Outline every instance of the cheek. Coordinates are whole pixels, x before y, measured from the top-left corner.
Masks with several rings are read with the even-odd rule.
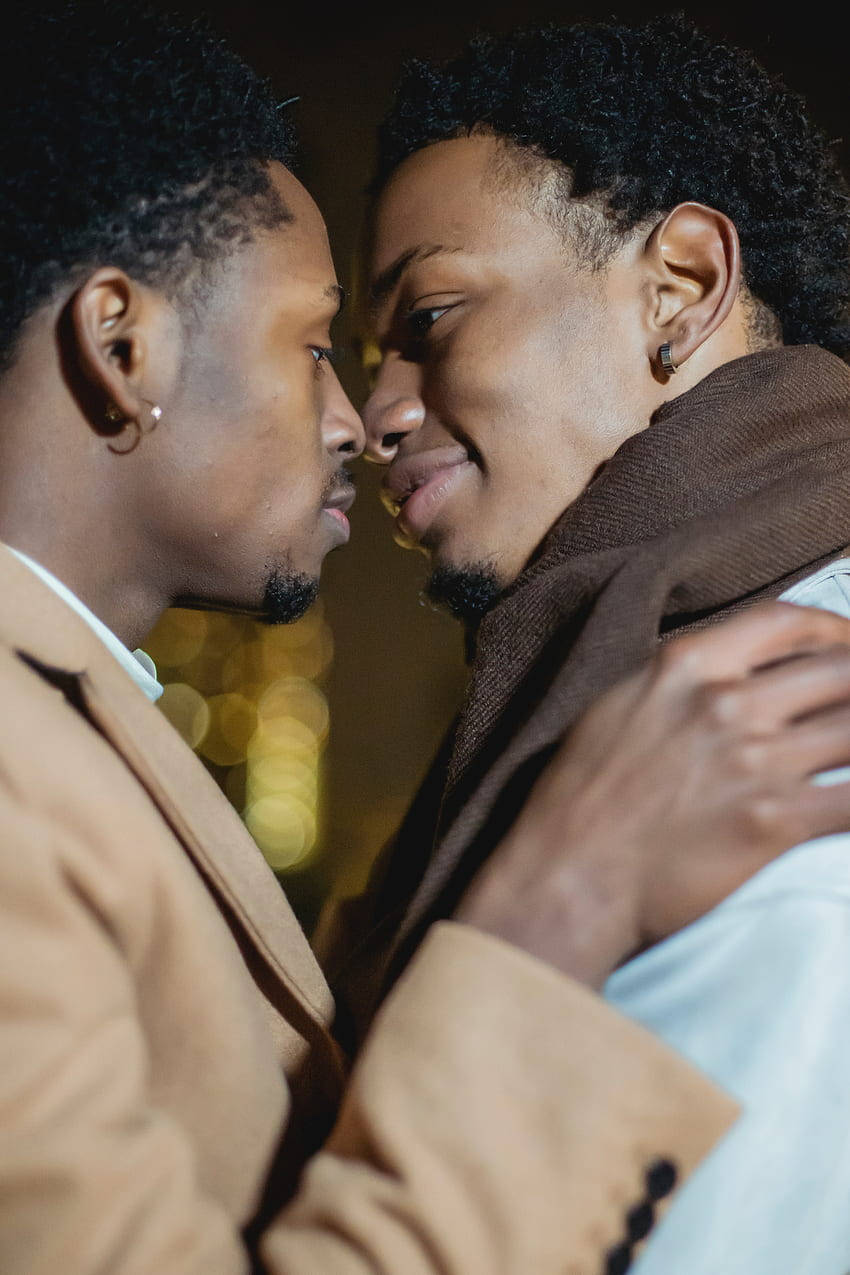
[[[176,516],[204,522],[221,537],[261,534],[260,529],[298,522],[304,511],[318,506],[323,478],[322,459],[312,373],[309,386],[260,383],[247,376],[240,386],[228,382],[219,396],[213,392],[193,398],[191,417],[183,416],[184,427],[172,432],[163,462],[166,472],[181,475],[173,489]]]
[[[438,408],[448,424],[462,428],[481,452],[488,475],[493,480],[506,468],[517,477],[536,464],[545,475],[551,470],[552,448],[557,440],[563,441],[563,423],[570,396],[571,375],[554,325],[545,328],[520,325],[502,326],[495,335],[475,341],[460,339],[452,347],[448,357],[442,361],[435,383],[439,397]]]

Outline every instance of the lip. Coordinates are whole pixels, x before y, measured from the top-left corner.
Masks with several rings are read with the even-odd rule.
[[[322,510],[329,520],[339,544],[348,543],[350,536],[350,526],[347,514],[355,499],[355,491],[350,487],[341,487],[334,490],[327,499],[323,501]]]
[[[400,458],[392,464],[383,485],[384,501],[391,513],[395,515],[397,528],[406,537],[414,541],[420,540],[437,514],[444,501],[454,490],[466,471],[474,464],[466,448],[458,444],[432,449]]]

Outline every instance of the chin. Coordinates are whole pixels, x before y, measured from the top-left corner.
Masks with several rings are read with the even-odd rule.
[[[432,571],[426,589],[427,596],[439,606],[446,608],[453,616],[465,622],[477,623],[498,600],[505,586],[493,565],[486,560],[458,562],[443,562],[432,559]]]

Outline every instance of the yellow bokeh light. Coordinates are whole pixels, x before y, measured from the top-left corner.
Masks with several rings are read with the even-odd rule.
[[[244,822],[272,868],[279,871],[288,869],[303,862],[314,848],[316,837],[316,821],[313,812],[295,796],[287,794],[261,797],[248,806],[244,814]]]
[[[333,639],[320,602],[308,614],[289,626],[265,626],[246,616],[175,609],[167,613],[150,638],[151,655],[173,676],[160,702],[164,712],[187,742],[210,763],[231,804],[243,811],[243,819],[272,867],[279,872],[301,865],[316,847],[319,800],[320,759],[329,724],[328,703],[317,683],[333,658]]]
[[[319,754],[320,742],[313,730],[293,716],[281,716],[269,721],[260,722],[247,747],[247,756],[249,760],[283,754],[314,764]]]
[[[281,718],[293,717],[302,722],[319,741],[326,739],[329,722],[329,710],[326,698],[316,686],[305,678],[289,676],[277,679],[262,694],[257,704],[258,722],[263,726]]]
[[[172,668],[181,667],[195,658],[203,646],[208,634],[209,624],[207,613],[179,608],[171,608],[164,613],[145,643],[145,648],[157,665]]]
[[[204,756],[218,765],[231,766],[245,760],[249,743],[256,730],[256,708],[245,696],[235,693],[227,693],[210,697],[207,702],[210,712],[210,725],[200,749]]]
[[[210,711],[205,699],[192,687],[183,682],[167,683],[159,700],[159,706],[167,718],[190,747],[194,749],[200,745],[206,734],[210,724]]]
[[[271,650],[290,650],[313,642],[324,625],[324,608],[320,598],[307,613],[298,620],[289,624],[263,626],[259,632],[260,640]]]
[[[254,759],[249,762],[246,780],[246,800],[248,804],[262,796],[292,793],[312,809],[315,808],[318,783],[318,774],[316,765],[285,753],[280,753]]]
[[[295,668],[295,663],[287,650],[267,647],[260,638],[240,644],[227,658],[223,664],[221,674],[221,684],[224,689],[241,691],[246,683],[266,684],[271,680],[282,675],[291,674]]]
[[[312,680],[320,678],[328,668],[333,656],[333,647],[329,628],[325,625],[318,632],[314,640],[289,650],[290,667],[288,671],[295,675]]]

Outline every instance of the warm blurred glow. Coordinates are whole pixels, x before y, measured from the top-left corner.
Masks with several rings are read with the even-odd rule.
[[[247,748],[247,755],[249,763],[256,759],[281,754],[292,756],[315,766],[319,755],[320,740],[309,726],[292,716],[281,716],[267,722],[260,723]]]
[[[198,747],[206,734],[210,723],[210,710],[205,700],[193,687],[181,682],[174,682],[166,685],[158,704],[168,719],[182,737],[193,749]]]
[[[313,809],[315,805],[318,782],[317,768],[285,752],[253,760],[245,776],[246,798],[247,803],[263,796],[278,794],[293,794]]]
[[[303,862],[315,846],[316,832],[315,813],[292,793],[261,797],[247,807],[244,816],[246,825],[262,850],[272,868],[279,870],[290,868]]]
[[[148,642],[166,687],[160,705],[185,740],[210,763],[230,802],[243,813],[244,821],[274,870],[283,871],[302,865],[315,849],[319,814],[319,775],[321,754],[328,734],[329,712],[326,698],[316,682],[328,668],[333,656],[333,640],[320,603],[293,625],[268,627],[244,617],[178,610],[167,612]]]
[[[242,694],[231,692],[210,697],[207,702],[210,712],[210,726],[200,748],[202,754],[218,765],[231,766],[245,760],[249,741],[255,733],[257,719],[255,706]]]
[[[209,626],[206,613],[181,609],[171,609],[164,614],[146,644],[146,649],[158,666],[177,668],[187,664],[199,653],[207,638]]]
[[[294,718],[304,724],[317,739],[323,741],[327,735],[329,723],[329,710],[326,698],[313,683],[302,677],[289,676],[277,679],[260,696],[257,707],[258,721],[261,726],[268,726],[282,718]]]

